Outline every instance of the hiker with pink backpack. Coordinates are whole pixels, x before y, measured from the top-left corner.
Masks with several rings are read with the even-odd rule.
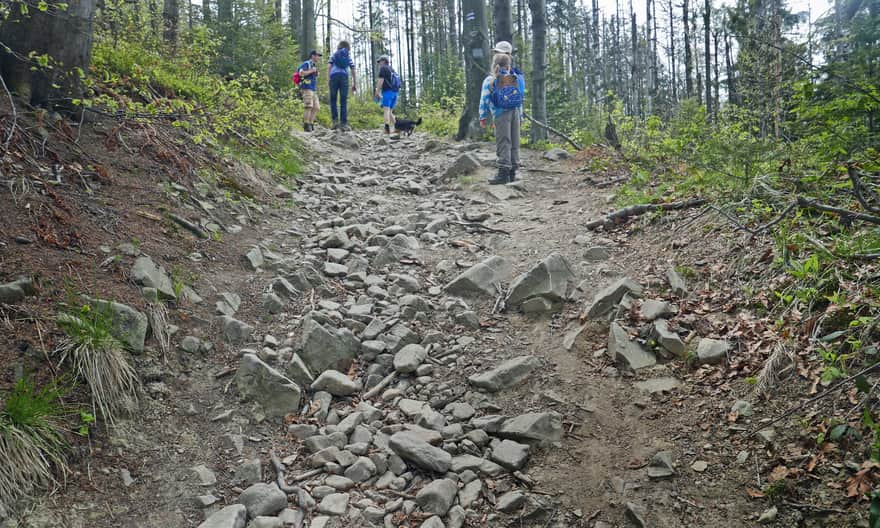
[[[309,59],[300,65],[293,77],[293,81],[301,90],[304,108],[303,121],[303,131],[310,132],[314,130],[314,124],[319,108],[319,102],[317,93],[318,61],[322,55],[316,50],[310,50]]]

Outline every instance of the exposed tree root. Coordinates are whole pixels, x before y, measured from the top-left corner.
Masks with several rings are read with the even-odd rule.
[[[640,204],[627,207],[609,214],[603,218],[589,222],[585,226],[587,229],[594,230],[601,227],[610,227],[616,224],[622,223],[630,218],[650,212],[661,210],[677,210],[694,207],[698,207],[705,204],[707,200],[700,198],[696,198],[677,202],[655,204]]]

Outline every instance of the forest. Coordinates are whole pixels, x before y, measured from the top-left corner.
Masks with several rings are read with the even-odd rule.
[[[186,214],[156,204],[156,212],[135,200],[137,221],[156,222],[163,234],[193,233],[199,244],[225,244],[219,214],[206,198],[186,198],[203,184],[216,185],[213,197],[245,226],[259,210],[259,193],[248,185],[266,176],[273,198],[298,209],[322,233],[340,227],[367,203],[370,207],[383,202],[343,197],[343,185],[387,177],[381,170],[369,178],[363,176],[378,160],[322,159],[316,152],[339,157],[340,144],[354,153],[374,152],[371,133],[382,130],[382,112],[372,99],[379,56],[389,56],[402,81],[398,115],[425,121],[408,147],[430,154],[428,141],[444,145],[409,185],[414,194],[462,159],[459,155],[487,147],[493,132],[479,128],[480,85],[490,70],[493,45],[512,42],[514,64],[523,71],[526,83],[522,145],[531,155],[527,178],[559,177],[569,187],[536,214],[564,223],[554,210],[589,194],[589,206],[572,210],[564,220],[610,247],[651,233],[663,258],[687,245],[678,237],[703,235],[713,241],[736,239],[736,249],[722,257],[700,255],[664,277],[700,275],[705,287],[681,305],[692,310],[688,338],[722,327],[755,357],[730,363],[725,373],[701,371],[694,349],[677,359],[696,378],[711,378],[716,395],[735,385],[762,403],[771,401],[782,370],[795,372],[800,383],[770,427],[830,395],[835,408],[808,413],[787,455],[754,465],[758,483],[746,488],[747,499],[821,514],[852,514],[872,528],[880,527],[880,414],[878,414],[877,339],[880,337],[880,0],[0,0],[0,212],[32,222],[33,236],[4,233],[0,225],[0,263],[13,262],[13,247],[60,251],[63,257],[86,258],[80,227],[69,221],[79,199],[91,219],[105,205],[92,192],[112,179],[100,157],[118,152],[156,162],[138,173],[139,161],[124,169],[147,179],[169,203],[186,201]],[[7,508],[33,490],[50,487],[68,474],[67,437],[97,435],[94,423],[114,422],[117,400],[134,393],[138,374],[110,348],[122,365],[89,408],[78,409],[62,433],[54,420],[58,401],[82,387],[58,376],[52,362],[35,378],[0,374],[0,456],[39,460],[31,473],[0,460],[0,522]],[[347,39],[357,71],[357,91],[348,100],[354,139],[298,133],[304,111],[292,74],[314,48],[326,58]],[[56,298],[74,318],[58,317],[56,335],[66,336],[59,365],[95,343],[70,344],[92,332],[115,344],[88,304],[58,300],[73,289],[66,279],[51,288]],[[458,211],[418,239],[439,248],[437,233],[460,227],[467,235],[515,235],[484,223],[491,215],[461,216]],[[290,234],[304,249],[346,259],[354,244],[345,237],[329,242],[291,226]],[[298,302],[333,314],[357,296],[340,286],[314,290]],[[11,308],[0,295],[0,331],[33,324],[47,360],[40,317]],[[749,433],[748,440],[759,432],[725,401],[720,436]],[[489,243],[454,238],[450,244],[468,255],[448,269],[468,268]],[[484,320],[468,321],[454,303],[446,305],[458,332],[494,326]],[[835,480],[829,489],[810,494],[796,492],[794,482],[815,492],[813,470],[824,466]],[[327,79],[320,77],[318,123],[330,129]],[[176,267],[169,296],[182,299],[192,280]],[[65,197],[60,172],[72,170],[83,194]],[[0,294],[16,289],[17,270],[0,268]],[[160,323],[169,316],[162,301],[138,299]],[[22,454],[9,439],[29,434],[38,440]],[[76,365],[87,386],[101,385],[84,361]],[[514,474],[501,485],[533,487],[528,475]],[[571,158],[566,172],[551,164],[550,150]],[[394,168],[408,178],[412,160],[395,154]],[[656,334],[630,332],[647,347],[659,348]],[[465,175],[447,184],[465,193],[475,181]],[[53,272],[74,276],[74,265],[53,261]],[[371,240],[393,237],[400,225],[371,233]],[[97,277],[124,256],[104,256]],[[423,267],[424,263],[406,253],[394,262]],[[402,298],[407,278],[388,274]],[[587,421],[566,421],[568,440]],[[286,481],[273,450],[271,464],[281,485]],[[171,335],[155,335],[165,359]],[[634,455],[627,469],[647,467],[649,462]],[[714,326],[702,320],[726,313],[730,318]],[[28,348],[0,334],[0,346]],[[276,281],[260,292],[263,299],[279,290]],[[489,311],[494,318],[503,310],[500,295]],[[226,175],[234,171],[253,176],[244,183]],[[112,236],[119,222],[95,229]],[[262,246],[266,255],[281,252],[282,245]],[[320,199],[310,201],[308,192],[322,185]],[[315,300],[316,290],[341,302]],[[772,440],[752,451],[771,453]],[[378,306],[391,303],[380,287]],[[209,218],[199,226],[184,215]]]

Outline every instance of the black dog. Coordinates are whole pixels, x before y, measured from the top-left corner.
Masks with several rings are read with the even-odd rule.
[[[408,136],[411,136],[416,126],[421,125],[422,121],[422,117],[415,121],[401,118],[397,118],[395,122],[394,127],[396,133],[402,133]]]

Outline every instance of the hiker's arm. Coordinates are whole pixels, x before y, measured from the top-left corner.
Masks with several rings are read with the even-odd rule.
[[[377,81],[375,88],[375,96],[377,97],[381,97],[381,89],[383,86],[384,80],[381,76]]]
[[[481,92],[479,107],[479,118],[481,126],[485,127],[489,117],[490,112],[491,94],[489,83],[490,82],[484,81]]]
[[[351,68],[351,90],[354,94],[357,90],[357,82],[355,70],[353,66]]]

